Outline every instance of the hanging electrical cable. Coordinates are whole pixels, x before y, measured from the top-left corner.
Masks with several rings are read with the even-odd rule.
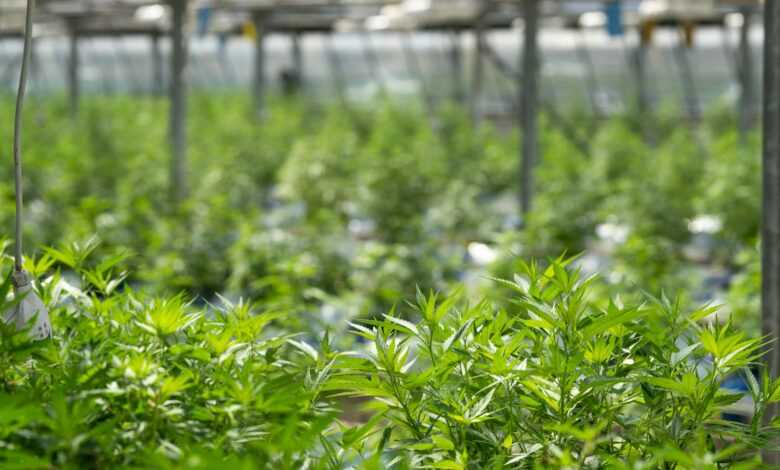
[[[23,268],[22,242],[23,214],[21,134],[22,126],[22,110],[26,88],[32,38],[32,12],[35,0],[27,0],[24,36],[23,55],[15,110],[13,144],[16,213],[15,220],[14,268],[12,276],[16,300],[13,308],[6,313],[5,318],[6,323],[13,323],[18,330],[30,328],[30,337],[35,340],[41,340],[51,337],[51,327],[47,309],[32,287],[32,278]]]

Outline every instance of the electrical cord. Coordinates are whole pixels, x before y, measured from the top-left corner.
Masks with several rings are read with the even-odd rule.
[[[14,266],[16,274],[22,272],[23,262],[22,252],[23,244],[23,199],[22,176],[21,138],[22,124],[22,113],[25,93],[26,89],[32,37],[32,12],[34,5],[34,0],[27,0],[25,19],[23,54],[17,95],[16,100],[14,122],[13,148],[15,188],[15,202],[16,206],[15,221],[15,237]]]

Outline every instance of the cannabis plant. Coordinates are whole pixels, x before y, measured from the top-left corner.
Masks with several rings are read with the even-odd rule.
[[[515,280],[495,282],[512,290],[510,307],[497,309],[488,302],[468,303],[457,294],[446,297],[418,294],[419,321],[411,322],[390,314],[382,319],[353,324],[355,334],[367,340],[366,348],[344,357],[329,387],[353,397],[371,398],[367,407],[376,417],[374,444],[359,449],[365,459],[382,457],[397,468],[481,469],[486,468],[656,468],[675,469],[758,468],[761,449],[772,449],[780,427],[777,422],[764,423],[765,407],[780,400],[780,384],[755,371],[765,343],[747,338],[729,323],[705,322],[716,308],[689,309],[663,296],[628,306],[615,299],[603,307],[593,306],[590,286],[594,278],[583,278],[560,258],[544,268],[535,263],[527,264]],[[749,385],[749,400],[741,394],[721,388],[721,381],[733,374],[740,374]],[[721,415],[745,400],[750,402],[742,423],[724,420]]]
[[[18,332],[8,325],[0,325],[0,468],[46,469],[51,468],[214,468],[217,462],[251,463],[255,468],[301,468],[317,460],[320,433],[335,419],[336,409],[319,398],[329,365],[317,360],[319,354],[298,337],[283,330],[284,320],[280,314],[247,302],[232,303],[224,300],[217,306],[196,306],[182,296],[156,297],[133,291],[122,283],[123,273],[115,271],[119,257],[90,265],[84,261],[85,249],[59,249],[28,263],[30,271],[38,274],[50,271],[56,259],[73,267],[66,272],[55,271],[37,287],[52,313],[56,334],[50,341],[30,343],[24,331]],[[8,280],[0,288],[1,300],[9,290]]]

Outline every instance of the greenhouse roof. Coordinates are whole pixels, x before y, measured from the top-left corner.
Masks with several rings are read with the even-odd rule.
[[[209,28],[210,32],[237,33],[253,14],[264,14],[265,25],[269,30],[287,32],[438,29],[472,29],[478,17],[491,28],[510,27],[520,15],[521,2],[517,0],[490,0],[482,2],[471,0],[191,0],[191,22],[195,22],[195,10],[209,9],[213,12]],[[39,0],[36,13],[36,34],[60,34],[66,32],[69,24],[81,35],[159,34],[169,29],[168,13],[163,3],[147,0]],[[545,0],[543,11],[547,17],[571,17],[597,9],[604,3],[599,0]],[[0,6],[0,36],[18,36],[22,29],[25,0],[2,0]],[[757,0],[692,0],[685,5],[709,5],[719,14],[726,10],[741,6],[762,4]],[[641,3],[668,4],[668,0],[630,0],[624,2],[627,10],[636,10]],[[668,19],[684,10],[677,6],[662,18]]]

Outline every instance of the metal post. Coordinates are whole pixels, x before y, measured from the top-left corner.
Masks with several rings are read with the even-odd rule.
[[[450,58],[453,80],[453,100],[455,103],[462,104],[465,98],[463,79],[463,68],[461,36],[460,32],[457,30],[453,30],[451,34],[451,39]]]
[[[68,30],[69,48],[67,78],[68,94],[71,117],[75,118],[78,112],[80,92],[79,75],[79,43],[77,27],[77,19],[72,18],[67,21]]]
[[[774,379],[780,375],[780,346],[776,343],[780,335],[780,43],[780,0],[766,0],[764,13],[765,23],[764,68],[764,90],[763,167],[763,185],[762,248],[762,325],[763,335],[773,343],[765,358],[767,362],[770,377]],[[780,464],[780,454],[773,452],[766,452],[764,456],[764,464]],[[778,413],[778,407],[776,403],[769,409],[765,418],[768,424]]]
[[[160,32],[155,32],[151,34],[151,48],[152,70],[152,79],[153,81],[151,89],[155,95],[162,96],[165,88],[164,82],[163,59]]]
[[[186,132],[187,94],[187,70],[188,48],[185,26],[187,7],[187,0],[171,0],[172,12],[171,44],[171,67],[169,92],[170,96],[170,111],[169,134],[171,145],[171,168],[170,179],[172,199],[176,203],[183,201],[187,196]]]
[[[473,64],[473,73],[471,86],[470,107],[471,116],[473,123],[477,124],[480,119],[479,104],[482,96],[484,76],[483,58],[484,44],[484,19],[487,11],[483,10],[476,19],[474,27],[475,45]]]
[[[523,68],[522,73],[521,94],[522,156],[520,180],[520,204],[524,220],[531,210],[534,190],[534,170],[538,156],[538,113],[539,91],[539,65],[538,34],[540,10],[539,0],[524,0],[524,42],[522,50],[522,60]]]
[[[304,73],[304,65],[302,47],[302,42],[303,38],[301,33],[295,33],[291,34],[291,48],[293,63],[293,67],[300,85],[302,85]]]
[[[262,118],[264,114],[265,82],[265,51],[264,42],[266,13],[262,11],[257,11],[252,13],[252,19],[255,30],[255,48],[254,73],[252,83],[252,91],[254,102],[254,110],[257,118]]]
[[[637,116],[643,120],[642,131],[646,143],[652,147],[656,145],[655,129],[653,115],[653,100],[647,68],[648,55],[654,24],[640,24],[638,35],[639,36],[638,43],[632,57],[636,84],[636,106]]]
[[[755,123],[755,102],[756,100],[754,88],[755,84],[755,78],[752,53],[752,48],[750,42],[751,27],[753,12],[751,7],[745,6],[740,9],[743,19],[743,23],[740,29],[739,58],[740,64],[739,68],[740,92],[740,128],[741,138],[744,140],[753,128]]]
[[[651,110],[652,101],[648,87],[648,83],[646,69],[648,50],[648,46],[641,38],[640,42],[635,52],[634,62],[635,67],[637,90],[637,106],[639,114],[642,115]]]

